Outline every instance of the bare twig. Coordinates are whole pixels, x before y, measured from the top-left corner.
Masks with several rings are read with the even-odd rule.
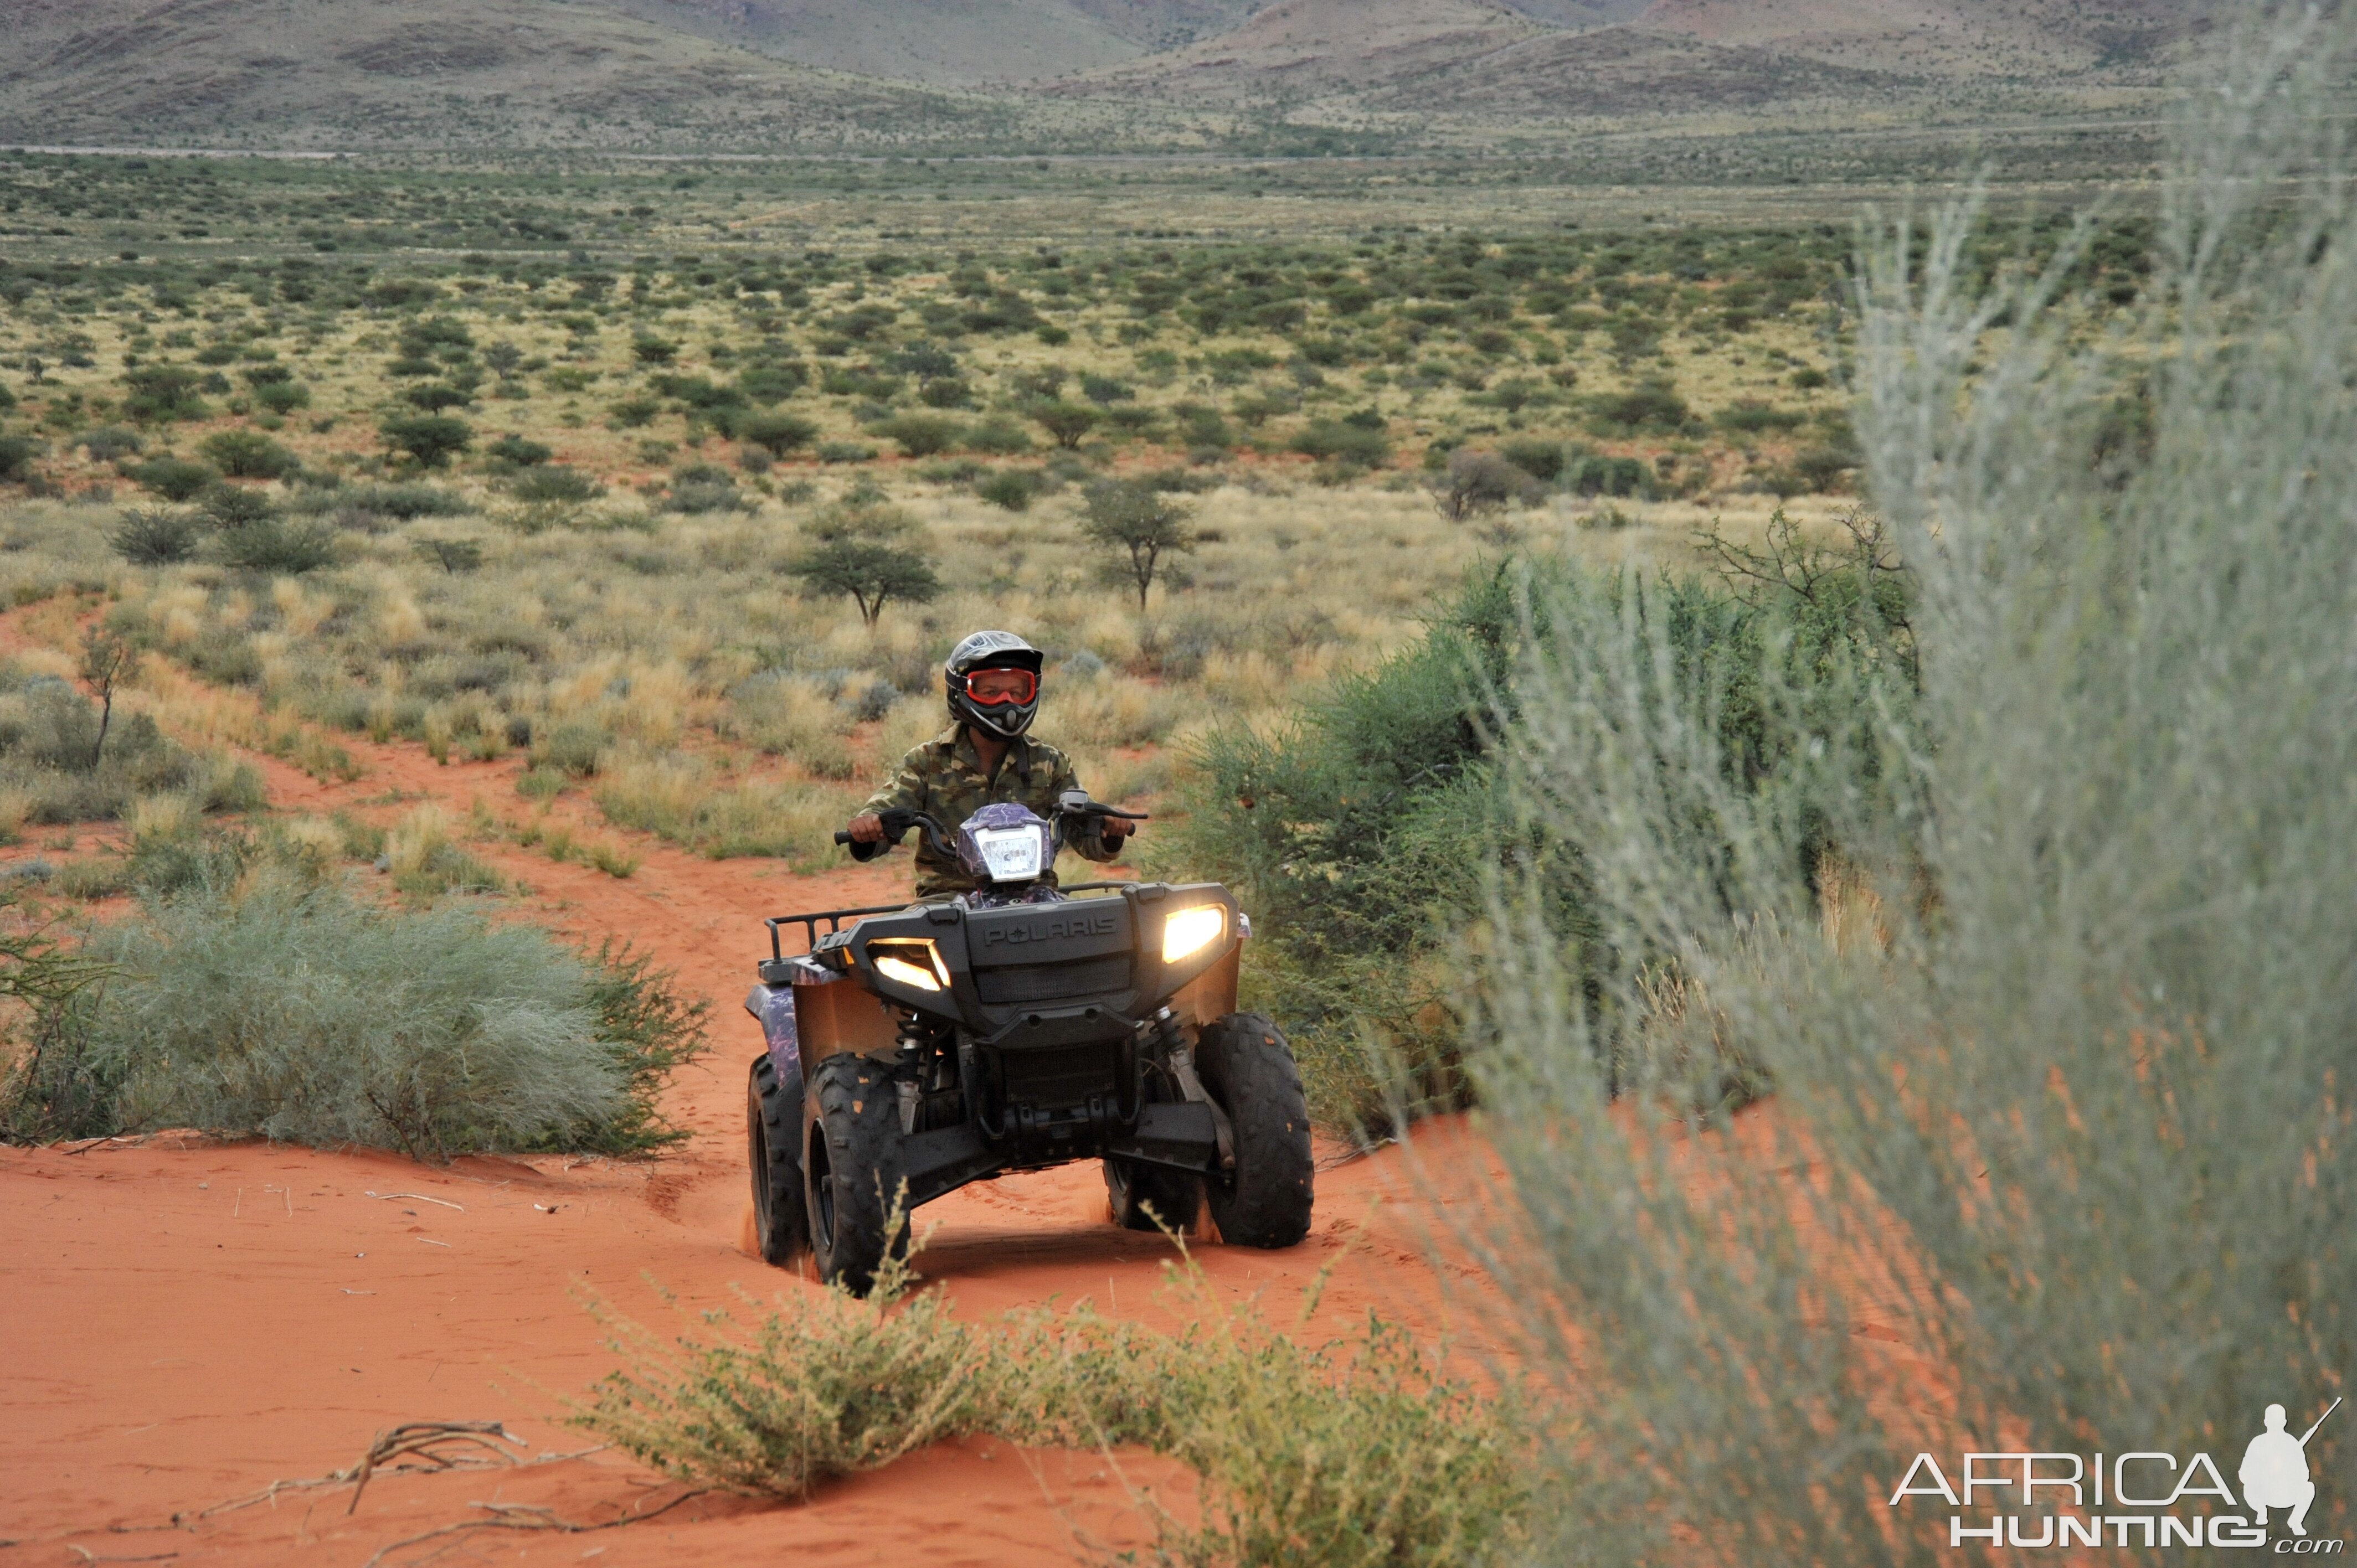
[[[364,1196],[371,1198],[383,1200],[394,1200],[398,1199],[427,1202],[464,1212],[464,1207],[457,1203],[420,1194],[404,1193],[379,1194],[372,1191],[365,1191]]]
[[[371,1556],[361,1568],[375,1568],[392,1553],[432,1541],[479,1530],[500,1530],[575,1534],[597,1532],[652,1520],[693,1498],[706,1495],[710,1488],[693,1488],[646,1512],[627,1514],[608,1521],[584,1523],[564,1520],[544,1506],[480,1501],[469,1505],[491,1512],[492,1518],[460,1521],[386,1544]]]

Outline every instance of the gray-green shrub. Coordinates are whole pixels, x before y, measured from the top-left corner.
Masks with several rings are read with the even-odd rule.
[[[681,1002],[646,961],[609,950],[587,961],[544,932],[454,907],[403,912],[361,903],[340,889],[266,878],[242,897],[217,884],[150,902],[135,918],[95,930],[83,953],[110,969],[107,981],[43,1012],[0,1119],[12,1137],[59,1138],[184,1125],[317,1145],[361,1144],[432,1159],[491,1149],[643,1150],[674,1136],[654,1112],[661,1078],[701,1047],[701,1008]]]
[[[1828,717],[1772,660],[1760,676],[1773,766],[1755,778],[1727,765],[1708,682],[1682,674],[1661,620],[1595,598],[1555,600],[1552,632],[1516,682],[1513,797],[1531,820],[1584,847],[1602,940],[1572,953],[1511,882],[1494,898],[1481,1077],[1519,1220],[1491,1262],[1583,1423],[1552,1465],[1545,1562],[1863,1564],[2006,1558],[1985,1542],[1950,1548],[1947,1507],[1895,1514],[1888,1501],[1918,1449],[2210,1452],[2226,1472],[2271,1402],[2312,1421],[2357,1360],[2357,1167],[2349,1160],[2348,1020],[2357,1014],[2357,865],[2345,851],[2357,787],[2357,413],[2344,381],[2357,352],[2357,232],[2344,112],[2357,21],[2283,8],[2239,31],[2185,93],[2150,285],[2117,333],[2096,338],[2033,276],[1975,277],[1968,209],[1875,242],[1863,272],[1859,430],[1874,489],[1917,581],[1921,700],[1901,717],[1899,672],[1859,648],[1817,675],[1853,698]],[[1775,1105],[1674,1137],[1730,1045],[1774,1075]],[[2150,385],[2154,439],[2139,455],[2104,450],[2104,419],[2124,382]],[[2328,1423],[2307,1454],[2313,1473],[2345,1474],[2351,1439]],[[2351,1501],[2326,1487],[2309,1530],[2345,1533]],[[1609,1059],[1648,1110],[1608,1115]],[[2160,1562],[2162,1548],[2124,1542],[2122,1560]]]

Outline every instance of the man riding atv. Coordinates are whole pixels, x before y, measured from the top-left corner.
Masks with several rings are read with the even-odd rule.
[[[987,804],[1022,804],[1046,818],[1062,796],[1082,787],[1066,754],[1028,735],[1038,710],[1043,654],[1022,639],[1006,631],[985,630],[971,634],[956,646],[943,666],[951,728],[907,753],[894,777],[873,795],[848,825],[855,859],[871,859],[888,839],[882,814],[894,811],[921,813],[945,823],[963,823]],[[976,889],[974,875],[920,836],[916,852],[916,893],[923,900],[950,897]],[[1116,859],[1132,827],[1128,820],[1101,816],[1071,834],[1069,845],[1088,860],[1103,862]],[[1054,887],[1052,869],[1042,880]]]
[[[811,1256],[823,1278],[863,1290],[904,1232],[894,1219],[973,1182],[1084,1161],[1103,1162],[1109,1219],[1132,1230],[1189,1229],[1204,1208],[1226,1244],[1276,1249],[1300,1243],[1311,1226],[1314,1173],[1306,1098],[1290,1048],[1272,1018],[1237,1007],[1242,948],[1252,928],[1232,892],[1218,884],[1119,881],[1060,887],[1052,871],[1060,847],[1110,861],[1137,818],[1087,797],[1062,753],[1026,736],[1038,700],[1041,652],[1006,632],[983,631],[962,641],[944,666],[953,728],[909,752],[898,775],[836,838],[865,862],[917,832],[920,903],[774,916],[746,1010],[761,1025],[766,1048],[748,1066],[747,1147],[760,1255],[777,1265]],[[785,932],[798,925],[806,951],[786,951]]]

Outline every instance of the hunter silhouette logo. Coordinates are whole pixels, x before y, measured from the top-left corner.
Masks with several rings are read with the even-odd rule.
[[[2268,1404],[2264,1415],[2265,1430],[2254,1437],[2246,1449],[2238,1474],[2254,1525],[2264,1530],[2269,1509],[2289,1509],[2287,1523],[2295,1537],[2306,1537],[2305,1518],[2317,1492],[2309,1474],[2305,1445],[2342,1401],[2339,1397],[2306,1432],[2295,1439],[2286,1430],[2286,1410],[2282,1404]]]
[[[2240,1499],[2209,1454],[2197,1452],[2188,1459],[2156,1450],[2086,1455],[2065,1452],[1967,1453],[1953,1479],[1932,1455],[1920,1452],[1889,1498],[1896,1509],[1913,1498],[1938,1498],[1954,1510],[1947,1523],[1950,1548],[1985,1542],[1988,1548],[2160,1547],[2262,1548],[2282,1555],[2340,1555],[2348,1544],[2341,1539],[2309,1539],[2305,1521],[2319,1491],[2309,1464],[2309,1443],[2343,1401],[2337,1397],[2304,1433],[2289,1433],[2283,1404],[2266,1406],[2262,1431],[2248,1442],[2239,1468]],[[2278,1510],[2290,1534],[2269,1541],[2268,1515]]]

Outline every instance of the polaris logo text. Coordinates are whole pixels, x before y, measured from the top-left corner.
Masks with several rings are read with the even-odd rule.
[[[2308,1466],[2308,1441],[2341,1402],[2337,1399],[2303,1434],[2287,1432],[2284,1406],[2270,1405],[2235,1474],[2240,1487],[2230,1486],[2209,1454],[2198,1453],[2183,1464],[2170,1453],[2145,1451],[2088,1456],[2061,1452],[1967,1453],[1953,1479],[1931,1453],[1919,1453],[1889,1500],[1894,1509],[1910,1497],[1938,1497],[1950,1507],[1949,1544],[1984,1543],[1991,1548],[2168,1547],[2265,1548],[2281,1555],[2336,1555],[2345,1551],[2344,1540],[2309,1538],[2304,1522],[2318,1490]],[[2212,1511],[2188,1511],[2204,1498],[2217,1498]],[[2271,1512],[2287,1534],[2270,1537]]]
[[[985,947],[1005,943],[1045,941],[1074,937],[1112,936],[1119,930],[1119,920],[1114,914],[1075,916],[1032,922],[1027,925],[994,926],[988,929],[985,940]]]

